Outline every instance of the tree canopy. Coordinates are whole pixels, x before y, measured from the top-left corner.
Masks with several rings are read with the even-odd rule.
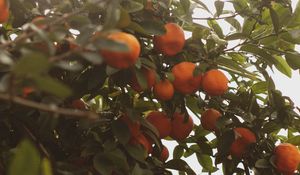
[[[274,174],[292,175],[297,171],[300,160],[300,154],[297,147],[300,143],[300,122],[299,109],[289,97],[283,95],[276,87],[269,72],[276,69],[288,77],[292,77],[292,70],[300,70],[300,54],[295,48],[300,42],[300,1],[293,11],[291,0],[214,0],[215,13],[212,13],[205,2],[200,0],[145,0],[0,0],[0,171],[0,175],[125,175],[129,174],[140,175],[172,174],[170,170],[175,170],[182,174],[193,175],[203,173],[213,174],[222,171],[223,175],[240,174],[250,175],[251,170],[257,175]],[[196,155],[203,172],[192,168],[181,158]],[[161,144],[163,140],[176,140],[176,146],[173,152],[168,152],[168,148]],[[231,26],[229,32],[225,32],[220,22],[225,22]],[[206,12],[209,17],[198,17],[196,11]],[[287,130],[287,136],[277,134],[283,129]],[[232,10],[224,9],[227,5],[232,6]],[[208,25],[202,25],[198,21],[205,21]],[[195,124],[194,119],[200,120],[200,124]],[[188,32],[192,37],[186,37]]]

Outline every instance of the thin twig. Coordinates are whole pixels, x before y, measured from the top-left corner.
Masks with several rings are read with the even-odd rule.
[[[207,18],[199,17],[195,17],[192,19],[197,20],[218,20],[230,18],[236,17],[238,14],[236,13],[234,14],[229,16],[217,17],[205,17]]]
[[[94,120],[99,118],[97,114],[93,112],[87,111],[83,111],[71,109],[68,109],[55,106],[57,105],[45,104],[36,102],[21,98],[16,96],[12,96],[12,97],[8,94],[2,94],[4,93],[0,94],[0,99],[7,101],[10,101],[17,104],[33,108],[43,111],[59,114],[72,117],[73,118],[83,118],[90,119]]]

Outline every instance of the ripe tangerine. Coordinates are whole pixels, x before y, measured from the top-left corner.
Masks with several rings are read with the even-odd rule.
[[[217,96],[222,95],[227,91],[228,87],[228,80],[224,73],[216,69],[214,69],[207,71],[204,75],[202,81],[202,87],[203,89],[208,95],[213,96]]]
[[[184,114],[182,114],[175,112],[173,116],[173,120],[171,121],[172,127],[170,135],[173,139],[181,141],[188,137],[191,132],[193,129],[194,124],[192,119],[189,115],[187,121],[185,121],[185,117]]]
[[[116,51],[104,49],[103,48],[100,52],[104,59],[107,64],[112,67],[119,69],[125,69],[135,64],[138,59],[141,50],[139,41],[137,39],[134,35],[123,32],[117,32],[115,33],[109,34],[107,38],[116,42],[118,42],[124,44],[128,47],[128,51]]]
[[[149,113],[146,119],[147,119],[147,121],[151,123],[157,130],[159,134],[159,138],[164,138],[170,135],[171,131],[171,121],[165,113],[157,111],[152,111],[154,112]]]
[[[154,36],[153,42],[154,44],[154,48],[159,52],[167,56],[173,56],[182,51],[183,48],[185,43],[185,38],[184,33],[181,27],[174,23],[168,23],[164,26],[167,32],[163,35],[158,35]]]
[[[141,69],[142,73],[146,79],[147,83],[147,89],[151,89],[154,85],[156,80],[156,72],[154,70],[142,67],[144,68]],[[143,90],[139,83],[137,78],[136,75],[133,75],[131,79],[130,84],[133,89],[138,92],[142,92]]]
[[[173,83],[175,89],[179,92],[183,94],[191,94],[193,93],[200,88],[201,84],[202,75],[200,75],[194,76],[194,71],[196,67],[197,66],[193,63],[189,62],[182,62],[178,64],[177,64],[172,68],[172,72],[175,78],[174,82]]]
[[[221,117],[221,113],[218,111],[212,108],[211,109],[207,109],[201,116],[201,124],[204,129],[211,131],[216,131],[217,129],[216,124],[217,120]]]
[[[160,100],[166,101],[172,99],[172,98],[174,94],[174,88],[171,82],[167,79],[163,80],[162,80],[154,85],[154,89],[153,90],[155,97],[156,97]]]
[[[275,163],[277,171],[286,175],[290,174],[294,174],[295,170],[297,170],[298,166],[300,162],[300,153],[297,147],[289,143],[282,143],[276,147],[274,151],[275,157]]]

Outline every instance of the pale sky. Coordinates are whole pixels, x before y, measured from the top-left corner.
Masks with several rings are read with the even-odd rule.
[[[300,106],[300,97],[298,97],[300,86],[300,79],[299,72],[295,71],[293,71],[292,78],[289,78],[281,73],[275,69],[274,68],[274,72],[269,71],[269,72],[273,79],[275,83],[277,89],[281,91],[283,95],[288,96],[292,99],[296,106]],[[197,174],[197,175],[204,174],[209,174],[207,173],[202,173],[202,169],[198,162],[198,161],[195,155],[188,157],[187,159],[183,158],[192,168]],[[173,149],[178,144],[174,141],[165,141],[164,139],[163,144],[164,144],[168,147],[170,154],[169,161],[172,157]],[[193,17],[201,17],[203,18],[208,17],[212,17],[210,14],[203,10],[197,9],[194,13]],[[221,26],[225,34],[230,32],[230,26],[223,20],[218,20],[219,25]],[[200,0],[204,3],[205,3],[212,13],[215,13],[214,1],[210,0]],[[225,3],[224,10],[232,10],[233,6],[229,3]],[[207,24],[205,20],[198,20],[194,22],[207,26]],[[294,10],[296,6],[296,5],[299,0],[292,0],[292,5]],[[193,117],[194,121],[194,123],[198,125],[200,122],[197,118]],[[223,175],[222,171],[218,171],[213,174],[214,175]],[[192,35],[189,33],[184,33],[186,34],[186,38],[190,37]],[[298,51],[299,53],[300,51],[300,47],[298,44],[296,47]],[[237,43],[229,43],[229,48],[231,46],[230,45],[234,45]],[[214,137],[213,133],[208,139],[210,139]],[[173,171],[173,174],[175,175],[179,174],[175,171]],[[220,165],[218,168],[221,169]],[[242,19],[240,21],[242,24]]]

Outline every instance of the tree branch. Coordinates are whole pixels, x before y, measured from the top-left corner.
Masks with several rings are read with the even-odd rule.
[[[10,101],[17,104],[33,108],[43,111],[59,114],[67,116],[74,118],[84,118],[88,119],[95,120],[99,118],[97,113],[86,111],[73,110],[75,109],[69,109],[58,107],[55,105],[51,105],[36,102],[25,99],[15,96],[11,96],[8,94],[6,94],[0,93],[0,100]]]

